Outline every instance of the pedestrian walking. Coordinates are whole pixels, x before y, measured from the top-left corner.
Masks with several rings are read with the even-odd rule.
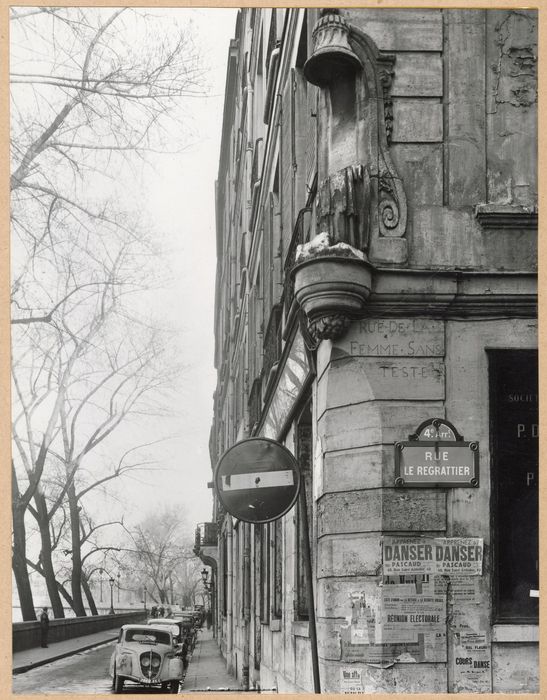
[[[48,635],[49,625],[48,608],[43,606],[42,611],[39,619],[40,623],[41,648],[48,648]]]

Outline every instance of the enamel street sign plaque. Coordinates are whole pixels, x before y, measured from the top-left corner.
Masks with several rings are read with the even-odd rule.
[[[300,475],[297,461],[290,451],[279,443],[267,438],[249,438],[235,444],[225,452],[217,464],[214,481],[217,495],[224,508],[233,516],[246,522],[261,523],[273,521],[284,515],[294,504],[298,495],[300,483]]]
[[[453,425],[444,419],[435,418],[422,423],[408,441],[395,443],[395,486],[407,487],[479,487],[479,451],[477,442],[466,442]]]

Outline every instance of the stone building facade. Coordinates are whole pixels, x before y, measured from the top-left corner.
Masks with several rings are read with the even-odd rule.
[[[246,686],[289,692],[312,692],[312,658],[306,587],[313,584],[322,692],[538,692],[538,406],[536,297],[537,225],[537,13],[533,10],[241,9],[229,51],[220,161],[217,184],[216,387],[210,449],[213,469],[223,452],[240,439],[261,435],[281,442],[297,457],[307,497],[313,580],[306,578],[302,545],[305,534],[300,503],[279,521],[256,526],[231,518],[215,501],[218,547],[207,559],[214,567],[217,637],[228,666]],[[419,466],[426,484],[413,483],[405,446],[418,430],[436,453]],[[478,472],[452,462],[457,441],[476,451]],[[442,471],[444,454],[452,466],[451,478]]]

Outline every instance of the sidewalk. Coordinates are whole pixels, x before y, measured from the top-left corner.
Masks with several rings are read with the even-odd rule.
[[[212,630],[202,629],[198,636],[198,640],[189,664],[181,691],[182,694],[193,692],[206,691],[232,690],[237,693],[240,686],[233,676],[228,673],[225,662],[221,654],[216,641],[212,635]]]
[[[47,648],[37,647],[13,653],[13,674],[23,673],[31,669],[78,653],[113,640],[117,639],[120,627],[118,627],[107,630],[54,643],[50,643]]]

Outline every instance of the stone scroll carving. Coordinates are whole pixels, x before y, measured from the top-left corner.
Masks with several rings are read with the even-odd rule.
[[[372,263],[403,264],[407,261],[407,206],[403,183],[394,166],[389,151],[393,126],[393,110],[389,93],[394,73],[395,56],[381,53],[370,37],[344,20],[338,9],[324,10],[313,31],[313,51],[304,68],[306,79],[321,88],[318,118],[319,137],[317,223],[319,231],[328,231],[334,240],[345,242],[365,252]]]

